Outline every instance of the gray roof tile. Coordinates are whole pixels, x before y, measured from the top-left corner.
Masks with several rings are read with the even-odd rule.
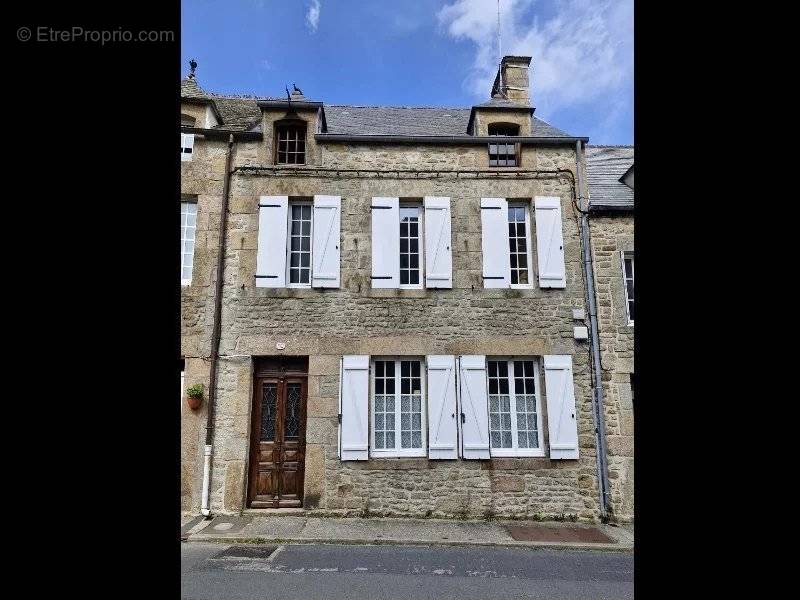
[[[596,146],[588,145],[586,149],[587,169],[587,177],[590,197],[589,206],[590,210],[613,209],[624,210],[634,208],[634,190],[619,180],[634,163],[634,146]]]

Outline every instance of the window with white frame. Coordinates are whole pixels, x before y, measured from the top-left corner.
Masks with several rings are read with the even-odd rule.
[[[422,271],[420,244],[422,234],[421,230],[422,222],[422,205],[402,203],[399,210],[400,218],[400,288],[422,289],[421,275]]]
[[[425,401],[422,360],[417,359],[377,359],[373,361],[372,410],[372,454],[376,456],[426,456],[426,442]]]
[[[509,202],[508,209],[509,248],[510,258],[510,286],[528,287],[531,285],[530,268],[530,229],[529,204],[522,202]]]
[[[289,219],[287,267],[287,281],[289,287],[311,287],[311,275],[312,203],[308,201],[292,201],[289,205]]]
[[[181,161],[191,161],[193,154],[194,134],[188,133],[181,133],[181,142],[180,149]]]
[[[181,281],[182,285],[190,285],[192,280],[193,260],[196,228],[197,208],[197,203],[185,201],[181,203]]]
[[[627,320],[629,325],[634,325],[634,256],[632,252],[622,252],[623,279]]]
[[[541,412],[537,361],[530,359],[487,359],[487,372],[489,392],[489,417],[490,451],[492,456],[544,456],[541,420]]]

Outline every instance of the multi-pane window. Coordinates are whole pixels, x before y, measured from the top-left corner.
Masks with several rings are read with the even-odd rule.
[[[292,202],[289,207],[289,230],[288,235],[289,239],[288,260],[288,284],[298,286],[311,286],[311,233],[312,207],[310,202]]]
[[[628,324],[633,326],[634,322],[634,258],[633,253],[627,252],[622,253],[623,275],[623,279],[625,294],[626,309]]]
[[[304,123],[292,123],[290,124],[278,125],[276,129],[277,138],[276,159],[277,164],[305,164],[306,127]]]
[[[181,161],[191,161],[193,154],[194,134],[185,133],[181,133],[181,145],[180,149],[181,157]]]
[[[510,143],[489,143],[489,162],[490,166],[517,166],[516,144],[512,142]],[[501,136],[506,137],[517,136],[519,132],[519,126],[508,124],[491,124],[487,127],[489,136]]]
[[[510,263],[510,285],[526,286],[530,284],[530,235],[528,206],[524,204],[508,204],[508,219]]]
[[[181,279],[182,285],[190,285],[192,280],[193,258],[195,240],[197,209],[197,204],[194,202],[181,202]]]
[[[503,360],[487,360],[489,392],[489,427],[491,452],[493,456],[543,456],[537,366],[534,360]]]
[[[420,243],[421,233],[420,220],[421,206],[400,206],[400,287],[421,287]]]
[[[422,371],[422,360],[374,360],[372,420],[373,440],[373,453],[379,455],[423,456],[425,452],[425,426],[423,409],[424,401]]]

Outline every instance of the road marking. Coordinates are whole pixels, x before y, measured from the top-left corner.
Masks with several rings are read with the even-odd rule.
[[[276,550],[272,552],[270,556],[266,559],[266,562],[273,562],[276,556],[282,552],[285,548],[285,546],[279,546]]]

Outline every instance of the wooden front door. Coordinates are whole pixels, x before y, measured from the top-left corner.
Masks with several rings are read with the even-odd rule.
[[[252,442],[251,446],[248,506],[255,508],[301,507],[303,498],[304,461],[307,387],[307,377],[289,375],[255,376]]]

